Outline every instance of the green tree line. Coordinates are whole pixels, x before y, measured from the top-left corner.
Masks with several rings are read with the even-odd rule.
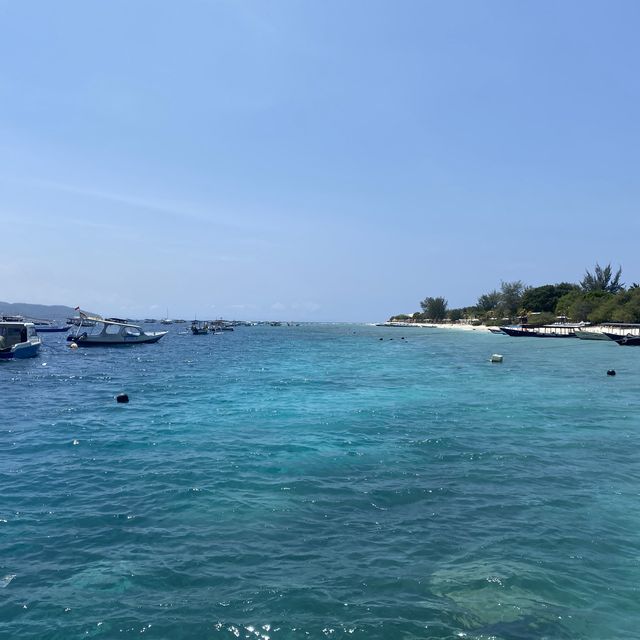
[[[611,322],[640,323],[640,285],[634,283],[627,287],[621,282],[622,268],[614,272],[611,263],[602,268],[597,262],[592,272],[587,269],[580,283],[564,282],[531,287],[521,281],[501,282],[499,287],[479,296],[475,305],[449,309],[447,300],[441,296],[428,296],[420,302],[420,310],[410,316],[401,314],[390,319],[395,320],[431,321],[436,322],[466,320],[495,325],[516,321],[526,316],[530,322],[553,322],[560,316],[574,322],[585,321],[596,323]]]

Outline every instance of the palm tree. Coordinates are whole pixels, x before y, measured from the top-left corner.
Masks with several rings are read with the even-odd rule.
[[[624,289],[624,284],[620,283],[620,279],[622,271],[621,266],[613,276],[612,269],[610,262],[604,269],[596,262],[593,275],[588,269],[580,285],[585,292],[599,291],[603,291],[611,293],[617,293]]]

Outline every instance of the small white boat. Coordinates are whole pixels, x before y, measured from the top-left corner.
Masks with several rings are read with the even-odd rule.
[[[167,313],[165,317],[166,318],[161,319],[160,322],[160,323],[165,325],[169,325],[174,323],[174,320],[169,318],[168,309],[167,307]]]
[[[15,321],[11,322],[0,322],[0,360],[18,359],[34,357],[38,354],[41,344],[41,340],[37,333],[34,323],[28,322],[22,322]]]
[[[147,332],[143,331],[140,326],[130,323],[104,319],[98,316],[89,316],[80,312],[81,317],[94,322],[94,327],[90,332],[84,331],[79,327],[73,335],[67,336],[67,340],[79,346],[121,346],[134,344],[151,343],[158,342],[168,331]]]

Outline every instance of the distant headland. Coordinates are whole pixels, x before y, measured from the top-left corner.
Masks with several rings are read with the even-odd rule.
[[[19,302],[15,303],[11,303],[0,301],[0,316],[4,315],[9,316],[22,316],[26,318],[38,318],[57,321],[65,320],[67,318],[77,315],[77,311],[73,307],[62,305],[48,305],[25,303]]]

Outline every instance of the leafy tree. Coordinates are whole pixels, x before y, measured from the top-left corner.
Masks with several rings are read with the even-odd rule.
[[[479,311],[484,312],[492,311],[498,307],[501,301],[501,294],[496,289],[486,294],[481,295],[478,299],[477,303],[477,307]]]
[[[420,304],[427,318],[436,321],[442,320],[446,317],[447,311],[447,300],[443,297],[426,297]]]
[[[640,321],[640,287],[636,287],[628,292],[628,298],[621,310],[618,321],[622,322],[639,323]]]
[[[504,282],[501,282],[501,302],[504,307],[506,312],[511,316],[516,314],[520,306],[523,295],[525,291],[525,286],[522,281]]]
[[[452,322],[456,322],[463,318],[464,316],[464,310],[462,309],[453,309],[448,312],[448,316],[449,318]]]
[[[619,311],[621,311],[621,306],[617,296],[603,292],[593,292],[587,295],[588,302],[594,306],[588,314],[586,319],[592,322],[596,323],[616,321],[615,318],[620,316]],[[597,293],[600,297],[595,299],[592,296]]]
[[[531,314],[527,316],[529,324],[537,325],[542,324],[547,324],[555,322],[556,318],[555,313],[547,312],[536,312],[535,314]]]
[[[623,291],[616,294],[606,294],[599,306],[591,312],[588,319],[593,322],[619,322],[636,323],[640,321],[640,288],[635,288],[627,291]]]
[[[559,299],[571,291],[579,290],[578,285],[567,283],[561,283],[554,285],[545,285],[538,287],[526,289],[522,297],[521,302],[522,308],[528,311],[541,312],[554,312]]]
[[[531,288],[524,292],[521,302],[522,307],[528,311],[545,312],[554,311],[558,300],[562,296],[558,296],[554,285],[544,285],[539,287]]]
[[[566,295],[568,293],[579,290],[579,285],[572,283],[563,282],[558,284],[554,285],[557,293],[560,296]]]
[[[599,307],[610,299],[614,295],[601,290],[591,292],[573,291],[560,298],[556,307],[556,313],[559,315],[564,315],[574,321],[586,321],[591,319],[592,315]],[[596,313],[596,318],[600,315]]]
[[[614,276],[610,262],[604,269],[596,262],[593,274],[587,270],[585,276],[581,282],[581,286],[584,292],[603,291],[613,293],[617,293],[623,290],[624,286],[620,281],[622,271],[621,266]]]

